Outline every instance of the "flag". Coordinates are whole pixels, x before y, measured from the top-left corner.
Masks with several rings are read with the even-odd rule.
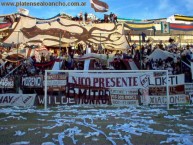
[[[26,16],[30,15],[29,14],[29,10],[22,8],[18,8],[18,13],[22,14]]]
[[[9,22],[14,23],[16,21],[17,17],[17,15],[16,14],[12,14],[5,17],[7,18]]]
[[[108,6],[106,3],[98,0],[90,0],[91,6],[95,11],[96,12],[107,12],[109,7]]]

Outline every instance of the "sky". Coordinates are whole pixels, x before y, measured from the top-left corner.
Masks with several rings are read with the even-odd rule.
[[[193,0],[102,0],[100,1],[106,2],[109,6],[109,11],[105,13],[97,13],[92,9],[90,4],[90,0],[1,0],[0,3],[0,15],[8,14],[17,12],[17,8],[24,8],[29,10],[31,16],[33,16],[39,18],[47,19],[53,17],[58,14],[61,13],[66,13],[75,17],[78,13],[83,12],[91,13],[95,14],[98,18],[103,18],[104,14],[110,14],[110,12],[117,14],[118,18],[139,19],[149,19],[166,18],[172,15],[177,14],[185,15],[189,16],[193,16]],[[19,6],[21,7],[11,6],[2,6],[2,2],[42,2],[40,1],[51,2],[58,2],[56,1],[65,2],[85,2],[87,6],[33,6]]]

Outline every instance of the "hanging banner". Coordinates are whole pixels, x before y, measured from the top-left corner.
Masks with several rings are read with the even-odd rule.
[[[170,23],[166,22],[161,22],[161,32],[165,34],[169,34],[170,32]]]
[[[67,80],[66,75],[62,74],[50,74],[52,75],[48,75],[47,81],[48,91],[64,91],[67,84]]]
[[[183,94],[179,95],[170,95],[169,98],[169,104],[183,104],[188,103],[189,100],[187,99],[187,95]],[[165,96],[149,96],[150,99],[148,100],[150,101],[149,104],[152,105],[166,105],[167,103],[167,97]]]
[[[182,21],[193,22],[193,17],[180,15],[174,15],[175,20],[180,21]]]
[[[90,87],[109,88],[147,88],[149,85],[148,79],[149,80],[151,75],[154,75],[151,73],[145,73],[147,74],[141,73],[108,73],[107,75],[104,73],[69,73],[69,83],[73,84],[75,86],[81,86]]]
[[[64,95],[48,95],[47,98],[47,104],[50,105],[54,106],[57,105],[74,105],[76,104],[74,98],[69,98]],[[38,95],[35,100],[35,105],[39,106],[40,105],[44,105],[45,102],[44,97],[43,95]]]
[[[35,99],[36,94],[0,94],[0,106],[14,106],[29,107],[33,107]]]
[[[168,76],[169,94],[169,100],[170,100],[169,104],[182,104],[187,103],[187,101],[185,93],[185,85],[184,87],[185,82],[184,78],[184,74],[179,74],[181,75],[170,75]],[[149,93],[149,104],[152,105],[165,105],[167,104],[167,100],[166,93],[167,95],[166,86],[166,77],[164,76],[156,76],[158,77],[151,78],[150,82]]]
[[[3,29],[11,26],[13,24],[9,23],[0,23],[0,29]]]
[[[25,87],[28,88],[39,88],[43,87],[43,76],[32,76],[30,77],[22,77],[21,84],[25,89]]]
[[[185,93],[188,94],[192,93],[193,91],[193,83],[186,83],[185,86]]]
[[[170,29],[182,31],[193,31],[193,24],[182,24],[174,23],[170,23]]]
[[[156,86],[154,87],[149,87],[149,95],[151,96],[155,96],[155,95],[159,96],[163,96],[166,95],[166,87],[160,87]],[[186,94],[185,93],[185,86],[183,85],[180,85],[176,86],[170,86],[169,89],[169,95]]]
[[[14,78],[10,77],[8,78],[0,78],[0,88],[14,88]]]
[[[154,22],[144,23],[140,23],[130,22],[126,22],[125,21],[124,26],[132,30],[136,30],[136,31],[140,30],[155,29],[155,25]]]
[[[119,106],[137,105],[138,103],[138,89],[132,89],[128,90],[124,89],[125,90],[118,89],[120,90],[112,89],[110,91],[111,97],[111,101],[112,105]]]
[[[114,104],[120,105],[122,104],[126,105],[133,104],[133,105],[137,103],[136,96],[136,91],[131,93],[132,95],[129,94],[131,90],[129,91],[127,90],[131,89],[136,90],[140,88],[148,88],[148,84],[149,84],[148,80],[151,75],[153,76],[153,73],[146,73],[148,74],[140,73],[107,73],[109,74],[103,73],[69,73],[68,79],[67,90],[68,97],[74,97],[78,105],[79,104]],[[117,101],[121,96],[122,100],[122,101],[117,102]]]

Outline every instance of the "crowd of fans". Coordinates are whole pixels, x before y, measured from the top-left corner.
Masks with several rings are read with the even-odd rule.
[[[117,21],[118,18],[116,14],[111,12],[108,16],[108,14],[104,14],[104,18],[102,19],[98,18],[95,16],[94,15],[90,16],[89,16],[87,12],[83,13],[81,12],[76,16],[71,18],[73,19],[70,20],[79,21],[79,24],[87,24],[85,23],[92,25],[92,23],[116,23],[114,24],[118,23],[118,19]]]
[[[186,74],[186,81],[192,81],[191,74],[191,70],[190,65],[192,53],[191,49],[193,48],[192,46],[188,45],[179,48],[173,44],[169,45],[164,45],[162,42],[154,46],[150,44],[145,44],[141,46],[141,49],[139,49],[139,45],[135,43],[131,44],[127,51],[115,51],[107,50],[103,49],[102,51],[96,50],[91,46],[91,53],[102,53],[106,55],[106,60],[96,59],[92,61],[93,68],[92,66],[91,69],[126,69],[128,68],[123,66],[125,65],[122,60],[130,60],[134,61],[136,65],[139,69],[150,70],[168,70],[169,75],[173,75],[182,73]],[[81,43],[74,48],[75,49],[70,48],[66,49],[63,49],[59,51],[53,51],[49,50],[50,52],[46,57],[42,52],[40,62],[37,62],[36,58],[32,57],[18,63],[12,62],[8,62],[3,66],[3,62],[0,62],[0,77],[4,77],[8,75],[10,76],[21,75],[19,76],[39,75],[44,74],[45,69],[52,69],[54,63],[50,63],[50,65],[47,65],[48,62],[53,61],[60,61],[61,65],[61,69],[68,70],[80,70],[84,69],[84,61],[79,61],[79,59],[76,59],[75,56],[83,56],[86,52]],[[171,52],[176,56],[172,58],[170,57],[164,59],[161,58],[157,59],[153,59],[148,57],[158,48],[164,51]],[[113,56],[110,61],[109,55]],[[36,65],[40,63],[42,65]]]

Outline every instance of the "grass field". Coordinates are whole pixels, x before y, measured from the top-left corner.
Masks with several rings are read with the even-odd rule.
[[[129,108],[125,107],[111,107],[75,106],[65,106],[61,107],[57,107],[49,108],[49,110],[45,111],[41,108],[26,109],[18,108],[0,108],[0,144],[4,145],[9,144],[25,144],[40,145],[65,144],[69,145],[74,144],[83,145],[81,144],[89,145],[93,144],[100,145],[105,145],[116,144],[120,145],[125,144],[132,144],[136,145],[143,144],[184,144],[189,145],[193,144],[193,108],[167,111],[166,109],[155,109],[143,107],[144,108],[137,108],[133,107]]]

